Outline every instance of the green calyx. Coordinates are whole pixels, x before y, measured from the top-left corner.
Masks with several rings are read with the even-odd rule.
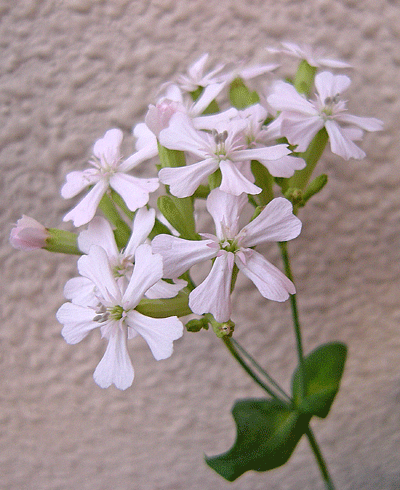
[[[77,245],[77,236],[75,233],[59,229],[53,228],[47,229],[49,235],[46,241],[45,249],[51,252],[65,253],[68,254],[82,255],[82,253],[79,249]]]

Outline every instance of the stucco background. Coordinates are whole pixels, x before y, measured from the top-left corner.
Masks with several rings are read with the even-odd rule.
[[[288,465],[268,473],[248,473],[231,485],[210,470],[203,461],[203,454],[216,454],[229,448],[236,432],[229,410],[236,398],[263,395],[241,371],[212,332],[188,333],[176,343],[173,357],[156,363],[144,342],[131,343],[131,352],[136,375],[132,388],[122,393],[113,387],[102,391],[91,377],[106,345],[95,332],[77,346],[66,345],[54,314],[64,300],[62,291],[65,281],[76,274],[75,258],[37,252],[25,253],[12,250],[7,240],[12,224],[24,213],[50,226],[58,226],[72,203],[61,199],[58,192],[68,171],[84,167],[94,142],[110,127],[121,127],[128,139],[132,125],[140,121],[160,84],[174,76],[206,50],[213,61],[238,60],[271,61],[264,46],[287,40],[325,46],[330,53],[353,64],[348,94],[350,113],[383,119],[385,131],[367,135],[362,145],[368,158],[346,162],[326,150],[319,170],[329,173],[329,185],[302,214],[303,233],[291,246],[307,352],[324,341],[341,340],[349,345],[349,356],[341,390],[326,421],[312,424],[339,490],[400,490],[400,314],[399,275],[400,165],[399,122],[400,8],[397,1],[315,0],[300,2],[289,0],[129,1],[51,0],[1,1],[0,6],[0,74],[1,256],[2,260],[0,350],[0,488],[6,490],[224,490],[317,490],[323,488],[315,462],[306,441],[302,439]],[[288,305],[278,305],[263,300],[247,281],[240,281],[235,313],[237,339],[287,387],[296,362]],[[269,258],[282,267],[274,249],[265,249]],[[296,66],[286,57],[286,75]]]

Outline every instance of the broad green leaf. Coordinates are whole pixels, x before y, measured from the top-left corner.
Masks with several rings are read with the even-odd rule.
[[[344,369],[347,351],[346,346],[342,343],[334,342],[320,346],[308,355],[305,359],[304,366],[305,370],[304,389],[304,396],[302,393],[302,387],[299,366],[293,375],[292,384],[293,399],[296,407],[302,412],[324,418],[328,415],[330,408],[339,389],[341,379]]]
[[[242,79],[238,77],[239,78],[234,79],[230,85],[229,95],[232,106],[240,110],[244,109],[259,102],[259,97],[257,92],[249,90],[244,83]]]
[[[195,224],[193,212],[193,201],[191,197],[181,199],[174,196],[165,196],[167,195],[158,197],[157,204],[158,208],[168,221],[180,234],[182,238],[197,240],[198,236],[195,230]]]
[[[228,452],[212,457],[206,457],[207,464],[228,481],[233,481],[247,471],[251,470],[260,471],[266,471],[283,465],[289,458],[298,442],[308,426],[310,416],[304,415],[288,407],[273,400],[261,399],[247,399],[238,401],[234,406],[232,412],[237,428],[237,437],[233,446]]]

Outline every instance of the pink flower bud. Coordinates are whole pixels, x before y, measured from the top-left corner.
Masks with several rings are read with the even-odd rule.
[[[185,112],[183,107],[179,102],[168,99],[164,99],[155,105],[149,105],[149,109],[147,114],[145,118],[145,122],[149,129],[158,137],[161,131],[169,126],[169,122],[173,114],[179,111]]]
[[[34,219],[24,215],[18,220],[16,226],[11,230],[10,237],[10,242],[13,247],[19,250],[29,251],[45,247],[46,243],[46,240],[49,236],[47,229],[40,223]]]

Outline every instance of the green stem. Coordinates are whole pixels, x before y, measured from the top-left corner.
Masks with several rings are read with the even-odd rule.
[[[236,340],[232,337],[231,341],[237,349],[237,350],[241,352],[245,358],[247,358],[256,369],[281,393],[283,397],[287,399],[288,403],[292,401],[290,397],[279,385],[258,363]]]
[[[296,341],[297,351],[299,364],[301,384],[301,392],[303,398],[305,394],[304,365],[304,354],[303,350],[302,341],[301,328],[299,318],[296,297],[295,293],[294,295],[290,295],[290,300],[293,323]],[[293,277],[290,264],[290,260],[287,248],[287,242],[279,242],[279,244],[286,274],[289,279],[293,282]]]
[[[290,298],[294,329],[296,338],[297,350],[298,354],[301,392],[302,398],[305,396],[305,378],[304,355],[302,344],[301,328],[299,318],[297,306],[296,295],[291,295]],[[307,427],[306,434],[318,465],[327,490],[335,490],[333,482],[330,476],[325,462],[317,442],[310,427]],[[286,275],[293,283],[293,275],[291,269],[289,256],[287,246],[287,242],[279,242],[282,257]]]
[[[129,240],[131,233],[131,229],[121,218],[111,198],[106,194],[104,194],[99,204],[99,207],[105,216],[115,228],[114,233],[118,247],[121,248],[125,247]]]
[[[135,212],[130,211],[128,207],[126,206],[125,202],[119,194],[113,190],[111,190],[110,195],[111,199],[123,212],[129,219],[132,222],[135,216]]]
[[[306,163],[306,167],[304,169],[296,171],[294,175],[289,180],[288,187],[297,188],[303,190],[305,189],[312,174],[325,148],[328,141],[328,134],[324,126],[315,136],[307,149],[304,153],[299,153],[298,156],[304,159]]]
[[[272,397],[282,403],[283,402],[279,396],[268,386],[258,377],[246,363],[237,350],[230,337],[226,336],[222,337],[222,339],[230,352],[235,359],[252,379],[265,391]]]
[[[323,479],[327,490],[335,490],[334,484],[328,470],[326,463],[324,459],[321,451],[313,433],[310,427],[306,431],[307,436],[320,470]]]

